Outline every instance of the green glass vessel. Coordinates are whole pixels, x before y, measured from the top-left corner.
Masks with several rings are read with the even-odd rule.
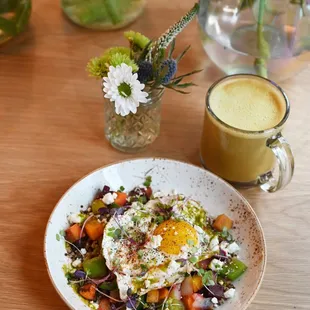
[[[0,0],[0,44],[4,43],[24,31],[28,24],[30,18],[31,12],[31,0]]]
[[[119,29],[133,22],[143,11],[146,1],[147,0],[62,0],[61,3],[63,10],[70,20],[79,25],[87,28],[103,30]]]

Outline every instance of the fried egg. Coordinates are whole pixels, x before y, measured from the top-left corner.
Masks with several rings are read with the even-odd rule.
[[[159,198],[152,200],[145,204],[136,201],[123,215],[114,215],[106,225],[102,242],[103,254],[106,260],[107,267],[116,274],[121,299],[126,300],[128,292],[135,294],[143,295],[152,290],[170,286],[175,283],[181,283],[187,274],[194,270],[197,262],[214,255],[214,237],[207,228],[207,213],[198,202],[179,195]]]

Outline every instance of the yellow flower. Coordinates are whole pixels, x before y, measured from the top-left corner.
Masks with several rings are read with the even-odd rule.
[[[124,33],[125,38],[127,38],[133,48],[135,48],[135,47],[142,50],[149,44],[150,40],[150,39],[138,32],[130,31]]]
[[[105,51],[102,56],[93,58],[88,62],[86,69],[89,72],[90,76],[96,77],[98,79],[105,77],[107,74],[111,65],[114,66],[111,62],[113,59],[113,63],[117,63],[118,66],[120,64],[116,62],[118,62],[120,58],[122,58],[126,64],[132,67],[133,71],[137,71],[138,69],[137,65],[135,64],[133,60],[130,59],[130,56],[131,52],[129,48],[123,47],[114,47]]]

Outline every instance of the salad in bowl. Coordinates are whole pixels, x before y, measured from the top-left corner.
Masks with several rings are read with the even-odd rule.
[[[198,201],[180,194],[173,193],[168,195],[161,192],[153,193],[151,186],[151,177],[147,177],[143,185],[138,186],[126,193],[124,186],[117,190],[111,190],[109,186],[104,186],[87,209],[80,212],[68,215],[69,227],[60,234],[64,237],[69,263],[64,266],[68,283],[91,308],[103,310],[116,309],[164,309],[168,310],[181,309],[192,310],[197,309],[213,309],[236,295],[233,283],[246,271],[247,267],[238,257],[239,247],[230,232],[234,222],[224,213],[212,219]]]
[[[70,188],[57,205],[50,218],[45,237],[45,254],[48,272],[56,289],[67,304],[73,309],[84,309],[115,310],[120,309],[205,310],[218,308],[225,310],[237,309],[242,310],[246,309],[258,290],[264,273],[266,261],[264,237],[259,223],[253,211],[241,195],[226,183],[215,176],[197,167],[169,160],[140,159],[121,163],[102,168],[85,177]]]

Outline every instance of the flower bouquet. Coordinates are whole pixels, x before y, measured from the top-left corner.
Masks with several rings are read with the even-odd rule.
[[[186,88],[195,85],[190,82],[184,83],[183,78],[201,71],[197,70],[177,77],[178,64],[189,49],[189,46],[179,55],[174,58],[175,37],[194,19],[200,7],[196,4],[190,11],[154,42],[142,34],[132,31],[125,32],[125,37],[129,42],[129,47],[113,47],[105,51],[102,56],[91,59],[87,65],[87,69],[90,75],[103,80],[103,89],[105,101],[104,105],[105,113],[105,136],[115,148],[127,152],[136,152],[143,149],[157,138],[160,130],[161,108],[161,100],[165,89],[171,89],[183,94],[187,94]]]

